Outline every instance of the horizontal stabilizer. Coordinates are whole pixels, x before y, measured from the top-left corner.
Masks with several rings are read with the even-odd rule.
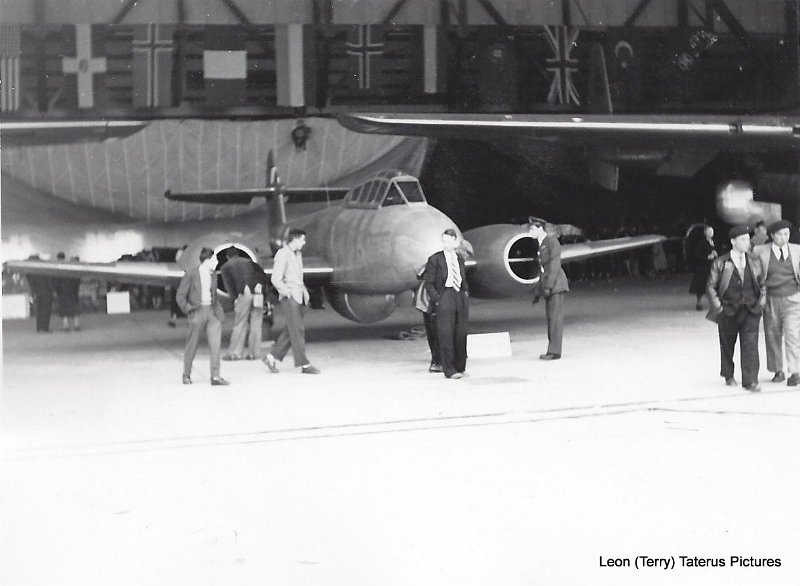
[[[573,262],[587,259],[592,257],[617,253],[638,248],[651,246],[667,239],[660,235],[642,235],[640,236],[619,238],[562,245],[562,252],[561,257],[563,262]]]
[[[213,190],[198,192],[175,193],[168,189],[164,194],[167,199],[174,201],[211,204],[233,204],[246,205],[250,203],[254,197],[267,197],[272,195],[277,192],[277,188],[255,188],[251,189],[231,190]]]
[[[324,187],[308,188],[265,187],[267,188],[257,188],[234,190],[213,190],[198,192],[175,193],[170,190],[165,191],[165,198],[174,201],[223,205],[230,204],[247,205],[256,197],[263,197],[268,198],[277,193],[284,195],[290,202],[309,202],[338,200],[344,197],[349,190],[345,188],[330,188]]]

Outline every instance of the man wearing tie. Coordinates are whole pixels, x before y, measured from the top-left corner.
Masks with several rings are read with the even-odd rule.
[[[464,260],[455,252],[459,243],[458,235],[454,229],[446,229],[441,237],[443,250],[430,256],[425,267],[425,286],[429,295],[431,307],[436,316],[436,326],[441,364],[445,377],[449,379],[458,379],[464,376],[467,357],[467,330],[469,302],[468,285]]]
[[[721,374],[727,386],[735,386],[733,355],[737,337],[740,343],[740,355],[743,387],[752,392],[760,391],[758,380],[759,365],[758,344],[760,318],[766,301],[766,291],[760,262],[748,253],[750,246],[749,228],[745,226],[736,226],[729,231],[732,248],[731,252],[713,260],[707,287],[707,291],[711,306],[708,317],[717,321],[721,359]]]
[[[189,330],[185,345],[183,374],[182,379],[183,384],[192,384],[191,375],[192,364],[198,347],[201,332],[205,330],[210,352],[211,385],[229,385],[227,381],[220,376],[220,352],[222,323],[224,319],[224,311],[217,295],[214,273],[215,264],[213,250],[204,246],[199,255],[200,265],[186,271],[177,290],[176,298],[179,306],[188,318]]]
[[[773,243],[755,247],[753,254],[759,261],[766,285],[766,305],[764,311],[764,324],[767,354],[767,367],[769,371],[775,373],[771,382],[783,382],[788,374],[787,386],[797,386],[800,381],[800,245],[789,243],[790,231],[792,226],[790,222],[782,220],[772,223],[769,228]],[[786,362],[785,368],[783,358],[784,338],[785,340]]]

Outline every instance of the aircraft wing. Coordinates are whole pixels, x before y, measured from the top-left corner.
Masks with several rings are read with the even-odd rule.
[[[4,264],[4,269],[11,272],[69,278],[94,279],[102,279],[122,283],[162,286],[177,286],[184,273],[184,268],[176,263],[140,262],[91,263],[79,262],[64,262],[33,260],[9,261]],[[316,257],[304,257],[304,279],[307,284],[313,285],[324,284],[330,280],[333,269],[325,259]],[[269,259],[258,259],[268,277],[272,275],[273,261]]]
[[[323,201],[341,199],[349,190],[345,188],[330,188],[326,187],[310,188],[266,187],[262,188],[253,188],[234,190],[214,190],[178,193],[168,190],[164,193],[166,198],[175,201],[212,204],[249,204],[256,197],[262,197],[266,198],[276,194],[286,195],[292,201]]]
[[[94,263],[78,262],[63,262],[32,260],[23,261],[9,261],[4,264],[5,270],[24,274],[44,275],[54,277],[93,279],[103,279],[123,283],[140,284],[162,286],[177,286],[185,270],[176,263],[134,262]]]
[[[649,246],[666,240],[665,236],[657,235],[640,235],[642,236],[627,237],[562,245],[561,250],[561,256],[562,262],[573,262],[587,259],[592,257],[616,253],[628,250]]]
[[[98,142],[111,138],[123,138],[135,133],[147,127],[150,122],[134,120],[64,120],[60,121],[32,121],[0,122],[0,136],[4,146],[16,146],[49,145],[65,143],[88,142]]]
[[[800,149],[800,116],[751,115],[746,116],[702,115],[532,114],[411,114],[343,113],[336,116],[339,123],[351,130],[362,133],[472,139],[491,138],[523,137],[581,145],[592,144],[604,146],[619,145],[630,147],[654,148],[669,145],[709,146],[718,149],[747,150],[770,149]]]

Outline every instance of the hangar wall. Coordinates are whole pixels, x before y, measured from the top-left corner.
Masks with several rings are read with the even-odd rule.
[[[0,20],[7,22],[82,23],[155,23],[236,24],[245,21],[258,24],[329,22],[333,24],[446,24],[442,19],[448,17],[454,23],[477,25],[498,24],[498,17],[510,25],[565,24],[580,26],[622,26],[634,13],[636,26],[680,26],[683,13],[688,26],[700,26],[709,14],[710,0],[548,0],[542,1],[518,0],[345,0],[0,0]],[[786,30],[788,0],[725,0],[724,4],[739,21],[745,30],[752,33],[774,33]],[[720,17],[712,15],[714,32],[726,32],[727,28]]]

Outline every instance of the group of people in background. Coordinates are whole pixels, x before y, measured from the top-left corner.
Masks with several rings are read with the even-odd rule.
[[[63,332],[80,331],[80,303],[79,298],[80,278],[58,277],[31,274],[27,277],[36,316],[36,331],[40,333],[50,332],[50,324],[53,308],[54,294],[58,313],[61,318],[61,328]],[[56,257],[59,262],[67,262],[65,253],[59,252]],[[28,260],[40,260],[39,255],[32,255]],[[78,257],[72,257],[70,261],[79,261]]]
[[[720,373],[728,386],[736,386],[733,357],[737,338],[740,345],[740,358],[743,388],[755,393],[761,390],[758,379],[760,365],[759,358],[759,341],[760,325],[763,317],[766,344],[767,368],[773,375],[771,381],[777,383],[786,381],[788,386],[800,386],[800,246],[789,242],[792,226],[787,220],[771,223],[767,230],[761,222],[753,236],[747,226],[734,226],[728,233],[731,245],[731,252],[719,255],[713,247],[713,231],[706,231],[706,235],[710,234],[707,257],[710,263],[706,291],[711,305],[707,317],[717,323],[721,361]],[[701,275],[696,272],[692,282],[693,289]],[[753,239],[761,243],[754,246]]]

